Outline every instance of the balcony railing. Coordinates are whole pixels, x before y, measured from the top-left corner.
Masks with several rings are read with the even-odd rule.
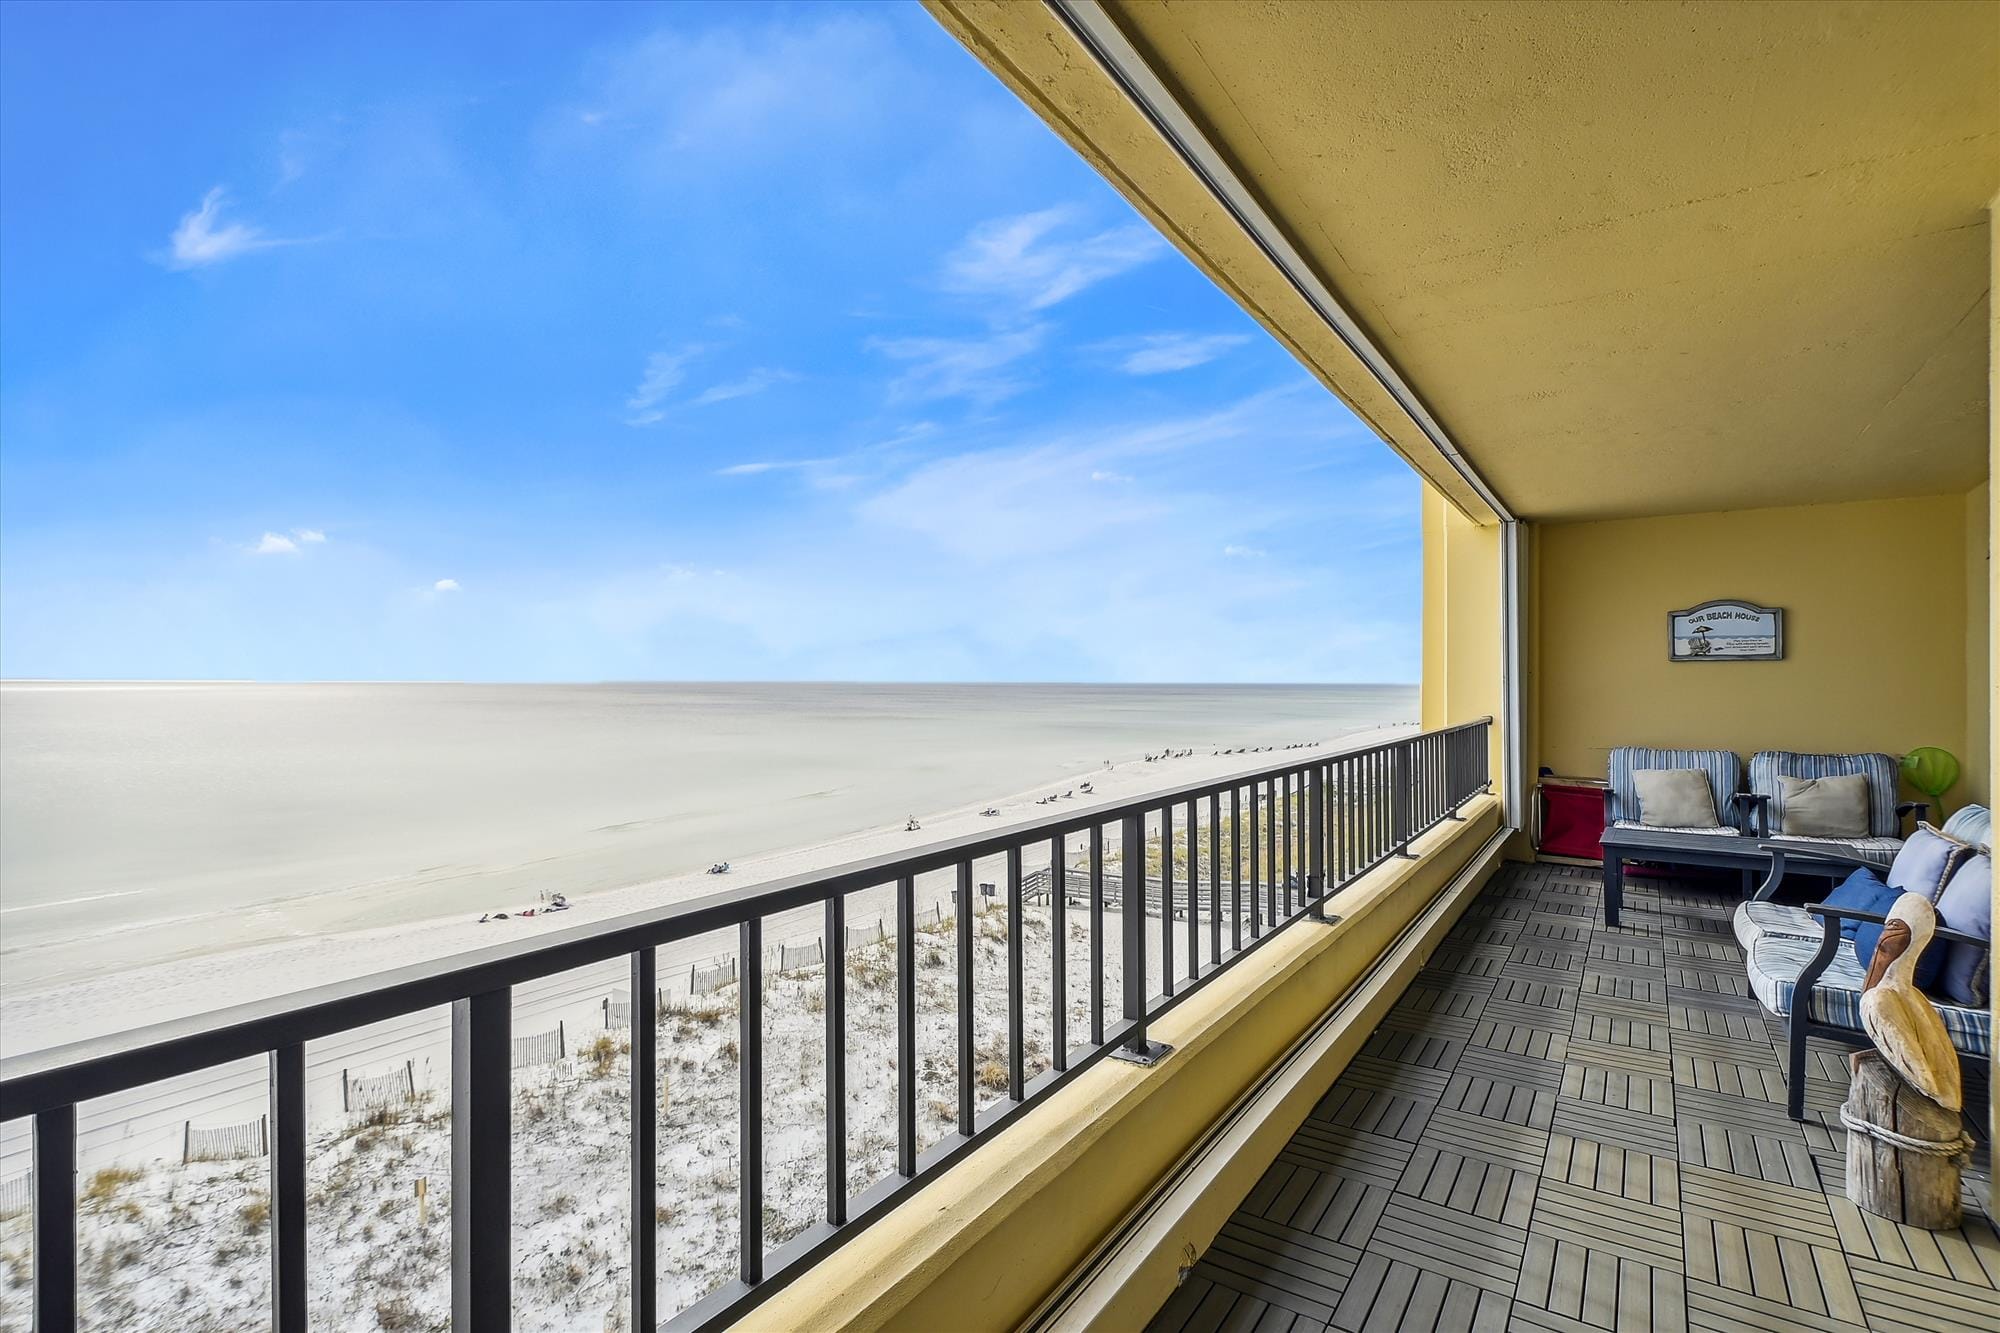
[[[77,1315],[77,1104],[251,1056],[268,1059],[272,1321],[281,1333],[307,1328],[306,1043],[448,1003],[451,1007],[451,1292],[454,1329],[506,1328],[511,1318],[512,987],[623,956],[630,968],[630,1316],[633,1329],[658,1327],[654,1213],[657,1187],[658,949],[723,928],[738,933],[738,1276],[670,1319],[670,1330],[706,1330],[732,1322],[890,1210],[933,1177],[1103,1057],[1152,1064],[1165,1050],[1148,1037],[1151,1022],[1284,929],[1303,919],[1325,920],[1336,891],[1393,858],[1488,787],[1488,719],[1363,747],[1323,752],[1223,778],[778,881],[254,1004],[8,1060],[0,1065],[0,1121],[32,1116],[35,1327],[71,1328]],[[893,884],[897,927],[896,1157],[892,1174],[851,1194],[847,1166],[847,969],[827,959],[824,994],[826,1187],[822,1220],[773,1249],[765,1244],[763,925],[773,914],[820,906],[826,941],[845,941],[848,896]],[[916,879],[943,872],[955,880],[956,1130],[925,1150],[918,1141],[916,1042]],[[973,1025],[975,864],[989,857],[1005,863],[1007,1029],[1004,1098],[982,1109],[977,1098]],[[1025,1053],[1024,856],[1045,850],[1067,891],[1048,893],[1052,1038],[1049,1068],[1030,1078]],[[1088,915],[1088,1033],[1071,1040],[1066,914],[1073,907]],[[1119,1017],[1106,1021],[1107,944],[1119,961]],[[1106,937],[1106,915],[1119,917],[1115,940]],[[1174,846],[1178,816],[1186,857]]]

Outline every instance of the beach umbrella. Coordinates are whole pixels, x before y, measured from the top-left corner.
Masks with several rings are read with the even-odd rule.
[[[1925,746],[1912,750],[1905,755],[1901,763],[1902,774],[1911,787],[1929,797],[1941,816],[1942,813],[1941,795],[1954,784],[1960,775],[1959,761],[1949,752],[1941,748]]]

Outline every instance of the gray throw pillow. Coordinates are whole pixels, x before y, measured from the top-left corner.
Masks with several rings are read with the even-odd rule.
[[[1687,827],[1711,828],[1720,826],[1708,775],[1700,769],[1635,769],[1633,779],[1640,806],[1640,823],[1652,827]]]
[[[1869,807],[1867,778],[1860,774],[1817,778],[1779,777],[1781,816],[1780,833],[1798,836],[1841,838],[1866,836],[1869,831]]]

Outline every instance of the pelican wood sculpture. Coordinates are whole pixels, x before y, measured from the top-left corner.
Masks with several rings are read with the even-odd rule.
[[[1878,1049],[1852,1056],[1853,1081],[1840,1118],[1849,1131],[1846,1158],[1847,1198],[1862,1210],[1920,1227],[1949,1230],[1961,1223],[1960,1178],[1963,1152],[1971,1145],[1961,1126],[1963,1091],[1958,1055],[1933,1004],[1914,983],[1916,964],[1938,928],[1934,907],[1918,894],[1903,894],[1889,912],[1865,979],[1860,1002],[1861,1025]]]

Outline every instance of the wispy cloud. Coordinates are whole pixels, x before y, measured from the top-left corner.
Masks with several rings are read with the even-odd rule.
[[[1198,335],[1186,333],[1159,333],[1111,340],[1098,344],[1095,349],[1115,358],[1119,369],[1128,374],[1144,376],[1188,370],[1213,361],[1250,341],[1249,335],[1233,334]]]
[[[1134,479],[1130,474],[1109,470],[1100,469],[1092,471],[1089,475],[1091,482],[1117,484],[1130,482]]]
[[[1077,235],[1078,210],[1057,207],[989,221],[976,227],[946,259],[942,282],[947,290],[970,295],[1000,297],[1030,312],[1045,309],[1072,297],[1099,282],[1138,267],[1166,253],[1166,243],[1149,227],[1135,223]]]
[[[759,394],[778,384],[798,379],[794,372],[760,366],[739,379],[716,384],[692,399],[696,406],[708,405]]]
[[[820,13],[796,20],[666,25],[634,44],[609,51],[590,74],[585,102],[563,109],[552,128],[552,146],[621,149],[632,165],[655,179],[678,183],[757,171],[786,158],[808,160],[816,168],[839,160],[839,145],[878,131],[895,113],[884,89],[904,90],[927,73],[898,47],[894,27],[869,14]]]
[[[325,544],[329,539],[323,531],[315,529],[293,529],[287,534],[270,531],[264,532],[259,539],[248,547],[251,553],[259,555],[300,555],[305,546]]]
[[[214,265],[253,251],[304,243],[302,239],[271,237],[254,224],[222,221],[221,214],[228,200],[224,187],[218,186],[208,191],[198,208],[184,215],[171,235],[163,260],[168,268],[186,270]]]
[[[432,586],[432,591],[442,594],[454,593],[461,590],[461,585],[456,579],[447,577],[436,580]]]
[[[665,416],[663,404],[667,398],[685,379],[688,365],[706,349],[700,345],[689,345],[673,350],[663,350],[649,356],[638,384],[626,401],[626,424],[634,426],[647,426],[659,423]]]
[[[1050,326],[1038,324],[973,339],[927,338],[870,339],[866,346],[908,366],[890,385],[890,397],[895,402],[964,397],[986,406],[1026,389],[1028,381],[1018,372],[1017,363],[1041,349]]]
[[[1235,544],[1227,544],[1222,549],[1222,553],[1225,558],[1246,559],[1262,558],[1267,553],[1261,549],[1245,545]]]
[[[750,476],[779,471],[796,470],[822,466],[831,461],[826,459],[802,459],[798,460],[768,460],[752,461],[726,466],[715,471],[716,476]]]

